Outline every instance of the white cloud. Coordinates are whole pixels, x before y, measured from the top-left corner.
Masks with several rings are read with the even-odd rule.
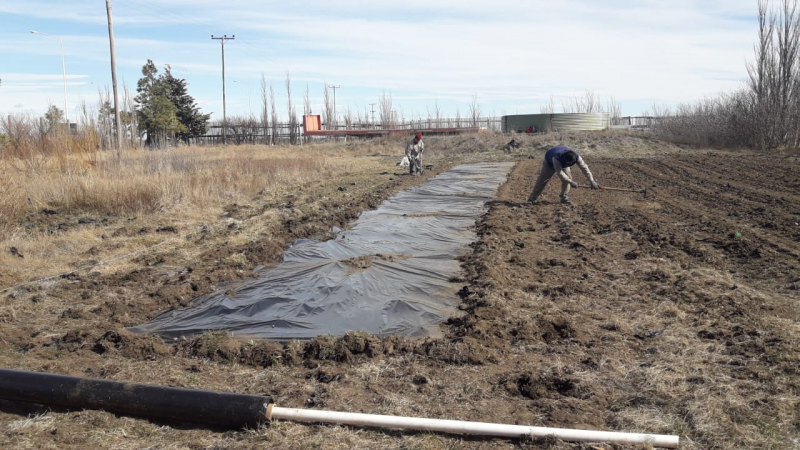
[[[27,73],[0,73],[0,77],[4,82],[22,82],[26,83],[48,81],[60,81],[64,78],[64,74],[53,75],[49,74]],[[66,76],[67,80],[83,79],[88,77],[88,75],[68,74]]]
[[[177,76],[186,76],[199,101],[221,111],[219,88],[219,45],[209,35],[236,34],[236,39],[226,44],[226,69],[229,79],[248,79],[256,91],[260,74],[264,71],[281,95],[283,78],[287,69],[296,83],[311,83],[316,91],[324,79],[342,85],[342,101],[365,105],[382,89],[392,90],[408,110],[422,110],[435,99],[466,103],[474,91],[487,108],[512,110],[518,106],[542,103],[552,95],[569,98],[589,88],[606,97],[612,95],[623,103],[673,103],[691,100],[735,86],[746,77],[745,62],[750,56],[755,35],[755,4],[750,0],[603,1],[573,0],[558,2],[535,0],[504,0],[493,2],[470,0],[411,0],[399,1],[333,0],[315,3],[244,0],[133,0],[114,4],[118,66],[124,78],[135,83],[142,65],[149,57],[160,67],[169,62]],[[104,9],[94,1],[50,2],[31,0],[24,5],[0,0],[0,12],[33,18],[63,21],[65,48],[68,72],[90,73],[91,81],[107,82],[108,49]],[[39,54],[52,66],[60,48],[7,33],[0,37],[0,58],[22,59]],[[234,89],[235,103],[248,105],[246,94]],[[0,111],[5,103],[0,89]]]

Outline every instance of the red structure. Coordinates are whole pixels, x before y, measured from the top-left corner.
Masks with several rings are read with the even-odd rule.
[[[423,135],[440,134],[458,134],[476,132],[480,131],[478,127],[448,128],[426,128],[404,129],[359,130],[322,130],[321,115],[305,115],[303,118],[303,134],[309,136],[360,136],[365,137],[374,136],[395,135],[400,134],[404,135],[416,133],[422,133]]]

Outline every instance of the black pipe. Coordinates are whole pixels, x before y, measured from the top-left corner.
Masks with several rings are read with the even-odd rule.
[[[44,373],[0,369],[0,399],[21,402],[65,407],[69,409],[97,409],[119,414],[162,420],[199,423],[222,428],[241,428],[266,422],[266,409],[272,397],[197,390],[84,378]]]

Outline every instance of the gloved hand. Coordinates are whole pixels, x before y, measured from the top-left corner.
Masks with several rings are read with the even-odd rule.
[[[578,183],[574,181],[570,181],[569,183],[573,188],[577,188],[579,187]]]
[[[596,181],[592,180],[591,183],[591,187],[593,190],[597,190],[600,189],[600,186]]]

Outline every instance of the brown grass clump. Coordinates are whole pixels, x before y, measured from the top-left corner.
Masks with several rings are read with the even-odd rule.
[[[212,217],[227,216],[234,221],[264,212],[271,206],[289,200],[290,206],[303,196],[303,189],[318,183],[383,171],[390,167],[385,158],[365,158],[355,162],[357,151],[331,151],[325,146],[311,146],[302,148],[249,146],[232,149],[195,147],[153,151],[129,150],[120,161],[108,152],[90,155],[75,154],[61,158],[36,155],[34,163],[18,158],[0,159],[0,171],[5,181],[0,187],[0,260],[7,264],[6,281],[0,275],[0,286],[72,269],[163,242],[165,238],[177,238],[177,234],[161,230],[188,230]],[[106,245],[111,237],[119,237],[111,249]],[[13,247],[18,251],[12,254],[7,250]],[[225,226],[240,226],[228,222]]]

